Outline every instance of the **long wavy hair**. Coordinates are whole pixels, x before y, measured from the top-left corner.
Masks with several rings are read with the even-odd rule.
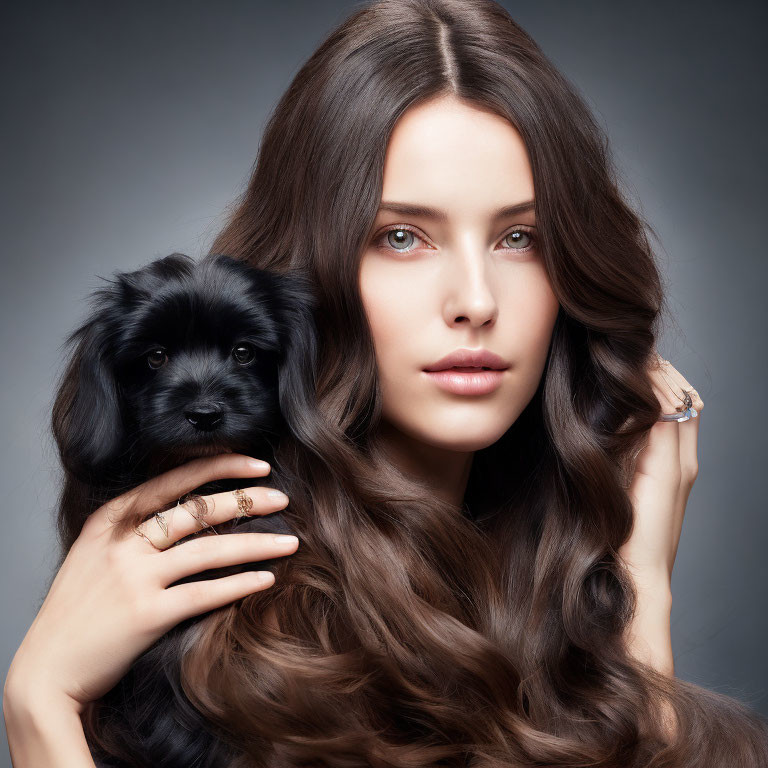
[[[617,553],[631,532],[633,513],[627,490],[628,462],[661,412],[645,369],[665,311],[663,285],[651,243],[652,229],[629,204],[612,163],[607,139],[580,95],[521,27],[494,0],[382,0],[357,7],[302,66],[267,123],[249,182],[211,248],[265,269],[302,272],[310,278],[318,298],[317,411],[306,415],[304,435],[280,451],[280,468],[291,480],[286,520],[301,539],[297,553],[279,563],[274,586],[217,610],[196,624],[195,638],[179,648],[182,693],[227,748],[227,766],[419,767],[424,766],[759,766],[768,764],[767,721],[742,701],[658,672],[628,655],[623,634],[637,603],[632,582]],[[358,289],[358,269],[380,202],[386,145],[395,124],[409,107],[446,93],[504,117],[522,134],[533,170],[539,248],[560,306],[541,383],[531,402],[499,441],[475,454],[466,495],[458,509],[388,463],[377,437],[382,408],[373,345]],[[662,705],[671,707],[677,722],[672,734],[662,721]],[[262,619],[273,608],[279,630]]]

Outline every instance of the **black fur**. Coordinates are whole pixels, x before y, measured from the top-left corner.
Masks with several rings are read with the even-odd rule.
[[[302,441],[309,411],[314,401],[314,374],[317,355],[312,293],[305,277],[256,269],[224,255],[209,255],[198,262],[177,252],[135,271],[116,274],[116,280],[92,293],[92,314],[67,340],[76,346],[59,390],[60,415],[54,419],[54,431],[66,477],[59,515],[64,557],[88,515],[109,498],[193,457],[230,450],[270,461],[273,470],[266,477],[217,480],[193,490],[200,495],[264,484],[286,490],[273,461],[277,444],[285,434]],[[120,748],[130,752],[132,762],[110,761],[108,755],[93,755],[100,765],[194,766],[200,768],[227,765],[227,751],[207,729],[180,689],[178,642],[164,642],[162,637],[136,661],[126,676],[103,699],[104,729],[113,717],[136,734]],[[216,526],[218,532],[247,531],[291,532],[280,511],[267,515],[235,519]],[[207,570],[181,579],[174,584],[249,570],[273,569],[278,558]],[[186,633],[201,617],[191,617],[163,637]],[[74,511],[77,525],[67,530],[61,521]]]

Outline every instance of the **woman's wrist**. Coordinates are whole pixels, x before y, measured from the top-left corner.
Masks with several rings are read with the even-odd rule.
[[[649,579],[636,581],[637,600],[634,614],[627,627],[625,637],[628,651],[638,660],[651,666],[663,674],[674,677],[674,663],[671,640],[671,617],[672,595],[669,583],[663,579],[655,582]]]
[[[3,711],[9,747],[13,768],[96,768],[86,740],[79,711],[76,702],[63,695],[49,695],[39,694],[32,696],[28,690],[14,687],[6,682],[3,697]]]

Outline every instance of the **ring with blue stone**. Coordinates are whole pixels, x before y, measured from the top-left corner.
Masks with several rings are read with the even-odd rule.
[[[691,397],[691,392],[695,392],[695,390],[683,390],[683,401],[681,406],[679,406],[682,410],[673,414],[662,414],[657,421],[666,421],[684,422],[690,419],[698,416],[698,412],[693,406],[693,401]]]

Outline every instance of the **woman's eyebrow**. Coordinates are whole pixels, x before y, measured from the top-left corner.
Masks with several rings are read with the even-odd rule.
[[[417,204],[389,201],[380,203],[379,211],[388,211],[400,214],[406,216],[412,216],[432,219],[443,222],[447,221],[448,216],[444,211],[437,209]],[[520,214],[532,210],[536,201],[530,200],[501,208],[493,214],[492,219],[496,220]]]

